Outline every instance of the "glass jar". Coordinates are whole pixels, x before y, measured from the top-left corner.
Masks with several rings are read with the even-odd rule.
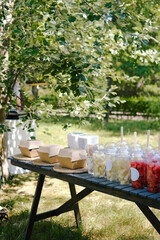
[[[94,177],[105,177],[105,171],[106,167],[105,163],[106,159],[106,153],[105,155],[106,149],[104,145],[95,145],[93,148],[92,153],[93,151],[93,173]]]

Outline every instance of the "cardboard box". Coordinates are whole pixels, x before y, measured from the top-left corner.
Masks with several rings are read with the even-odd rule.
[[[49,145],[43,145],[39,146],[39,152],[46,153],[48,153],[50,157],[58,155],[61,148],[62,150],[63,146],[56,144],[51,144]]]
[[[41,144],[42,146],[43,142],[40,140],[21,140],[19,146],[30,149],[38,149]]]
[[[51,144],[49,145],[41,145],[39,148],[38,153],[41,161],[42,161],[50,163],[57,163],[58,161],[57,156],[59,153],[60,149],[64,148],[60,145],[55,144]]]
[[[39,155],[38,156],[38,151],[37,150],[39,149],[30,149],[23,147],[19,146],[20,152],[21,150],[22,155],[32,158],[34,157],[38,157]]]
[[[52,164],[53,163],[57,163],[58,161],[57,156],[50,156],[49,153],[42,152],[38,151],[38,155],[39,155],[41,161],[47,162]]]
[[[63,167],[71,169],[85,168],[86,166],[86,152],[85,150],[69,148],[64,148],[59,151],[58,158],[58,162],[59,162],[61,167]]]
[[[58,156],[57,155],[58,161],[60,164],[60,166],[65,168],[72,169],[86,168],[86,159],[74,161],[71,161],[71,158],[67,158]]]

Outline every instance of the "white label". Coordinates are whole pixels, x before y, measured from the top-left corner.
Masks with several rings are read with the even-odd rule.
[[[139,173],[137,169],[131,167],[131,180],[134,181],[138,180],[139,176]]]
[[[106,159],[106,171],[110,171],[112,168],[112,162],[108,159]]]

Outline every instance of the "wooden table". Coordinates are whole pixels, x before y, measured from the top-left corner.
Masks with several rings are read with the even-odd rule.
[[[29,240],[33,228],[34,222],[47,218],[54,216],[57,216],[65,212],[74,210],[77,226],[81,225],[81,218],[79,209],[78,202],[92,192],[95,191],[101,192],[107,194],[127,200],[131,201],[136,203],[136,204],[160,235],[160,222],[158,219],[149,207],[160,209],[160,193],[155,193],[157,194],[147,192],[146,188],[144,189],[134,189],[129,185],[121,185],[116,182],[111,182],[104,178],[96,178],[89,174],[88,173],[74,174],[59,173],[54,171],[52,167],[48,167],[33,165],[32,162],[18,160],[12,157],[11,158],[11,164],[39,173],[39,176],[35,193],[30,214],[26,231],[24,239]],[[45,180],[45,176],[49,176],[55,178],[68,182],[70,187],[71,199],[58,208],[50,211],[38,214],[37,213],[38,206],[44,181]],[[75,189],[75,185],[83,186],[85,188],[77,194]]]

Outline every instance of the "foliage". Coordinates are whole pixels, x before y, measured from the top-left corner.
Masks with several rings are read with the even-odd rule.
[[[112,111],[120,111],[126,113],[127,111],[130,115],[135,116],[139,114],[141,114],[145,117],[160,117],[159,115],[160,111],[160,106],[159,101],[160,103],[160,97],[150,97],[140,96],[138,97],[122,98],[125,102],[122,104],[117,104],[115,108],[112,108]]]
[[[118,94],[126,92],[124,85],[131,88],[130,95],[135,93],[143,78],[148,81],[155,73],[159,71],[159,33],[157,25],[159,21],[159,1],[146,1],[141,0],[123,1],[71,0],[46,1],[42,0],[26,0],[28,1],[16,0],[11,2],[7,0],[1,3],[0,13],[0,24],[1,32],[0,39],[1,49],[0,66],[1,74],[0,72],[1,105],[4,107],[16,107],[15,95],[13,90],[17,79],[20,81],[22,92],[24,96],[24,107],[31,115],[33,106],[34,114],[40,109],[46,109],[45,102],[38,99],[30,99],[24,89],[27,80],[33,81],[43,80],[49,83],[50,92],[54,94],[57,99],[61,98],[64,103],[64,107],[74,114],[95,112],[98,117],[102,117],[105,115],[107,102],[111,106],[120,101],[116,95],[114,84],[118,86]],[[112,79],[112,84],[108,83],[108,79]],[[49,112],[53,106],[50,106]],[[34,108],[33,103],[36,104]]]

